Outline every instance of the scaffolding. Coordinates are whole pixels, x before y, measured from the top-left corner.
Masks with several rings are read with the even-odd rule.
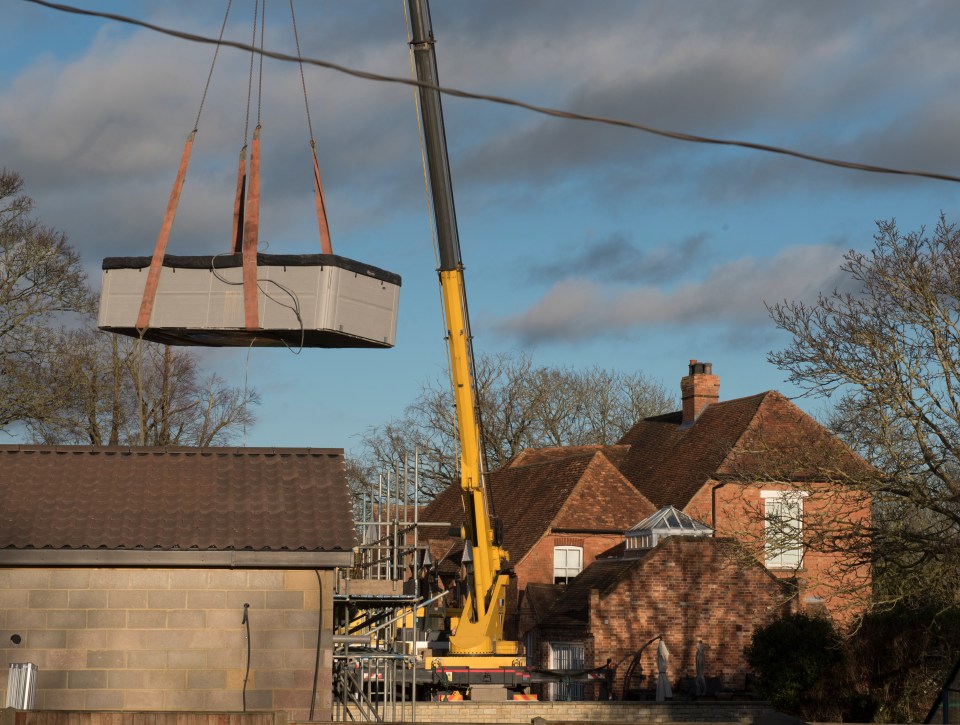
[[[432,567],[428,548],[420,542],[420,527],[450,525],[420,522],[419,457],[416,453],[412,467],[408,456],[363,493],[357,509],[358,546],[352,568],[339,571],[334,599],[333,666],[333,718],[340,721],[416,721],[416,698],[425,696],[430,677],[424,653],[438,646],[434,638],[442,627],[442,611],[438,611],[444,595],[431,592],[429,573]]]

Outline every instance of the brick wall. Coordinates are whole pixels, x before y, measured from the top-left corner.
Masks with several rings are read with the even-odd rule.
[[[521,591],[531,582],[549,584],[554,583],[554,546],[582,546],[584,559],[583,564],[585,568],[594,561],[598,555],[622,542],[624,538],[622,534],[581,534],[575,535],[550,533],[539,541],[516,567],[517,578]]]
[[[241,711],[247,646],[243,622],[243,603],[249,603],[251,656],[246,698],[248,710],[284,710],[293,718],[307,719],[310,704],[320,600],[317,578],[313,571],[169,570],[108,569],[0,569],[0,671],[5,672],[10,662],[32,662],[38,666],[36,708],[50,710],[168,710]],[[328,719],[331,706],[331,672],[332,572],[323,572],[325,638],[317,697],[317,716]],[[22,639],[18,646],[10,639],[16,634]],[[7,682],[0,679],[0,698]]]
[[[759,564],[745,563],[735,557],[733,547],[726,541],[710,538],[671,537],[659,545],[606,596],[593,595],[591,599],[590,626],[596,658],[594,666],[602,665],[609,656],[615,663],[631,656],[648,640],[662,633],[671,655],[668,673],[672,683],[695,674],[695,654],[697,643],[703,641],[706,646],[706,676],[721,677],[726,688],[743,689],[749,667],[743,654],[754,630],[780,616],[784,606],[781,586]],[[655,645],[644,652],[640,663],[648,676],[657,671]],[[618,670],[615,691],[620,692],[624,667]]]
[[[623,541],[623,534],[584,534],[576,535],[547,533],[530,551],[520,564],[516,566],[516,579],[512,580],[507,602],[507,613],[505,633],[508,638],[519,639],[524,637],[532,622],[525,620],[522,615],[523,590],[529,582],[548,584],[554,584],[554,546],[579,546],[583,548],[584,569],[596,560],[597,556]]]
[[[624,691],[624,677],[632,659],[644,644],[662,633],[671,654],[668,675],[672,684],[695,674],[695,646],[702,640],[706,646],[706,677],[720,677],[725,688],[743,691],[749,668],[743,652],[755,628],[781,615],[785,605],[782,585],[759,564],[737,558],[731,542],[710,538],[670,537],[639,561],[608,592],[591,591],[588,622],[578,625],[565,619],[554,623],[548,619],[534,630],[533,660],[544,666],[549,662],[549,642],[578,642],[584,644],[586,668],[602,666],[609,657],[617,665],[613,694],[619,699]],[[640,665],[647,679],[630,683],[630,689],[651,689],[656,671],[656,646],[650,645],[641,656]]]
[[[770,571],[776,576],[797,581],[799,588],[796,606],[816,613],[825,610],[837,624],[843,627],[856,619],[866,609],[871,591],[871,568],[855,560],[863,554],[855,551],[849,555],[835,549],[834,541],[844,541],[845,530],[852,521],[868,525],[870,516],[869,499],[865,494],[822,483],[806,483],[803,487],[807,494],[803,500],[805,548],[802,568]],[[699,520],[711,524],[713,504],[716,499],[716,535],[737,538],[746,552],[752,552],[759,562],[764,562],[764,503],[760,492],[771,490],[794,490],[784,484],[768,483],[708,482],[683,510]]]

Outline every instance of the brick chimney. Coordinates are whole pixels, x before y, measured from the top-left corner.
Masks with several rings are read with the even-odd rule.
[[[689,374],[681,379],[682,415],[682,425],[691,425],[700,415],[707,406],[718,401],[720,384],[718,375],[712,374],[712,364],[708,362],[700,362],[691,358],[689,365]]]

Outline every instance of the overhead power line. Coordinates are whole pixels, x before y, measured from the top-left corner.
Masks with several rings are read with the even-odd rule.
[[[444,86],[439,86],[413,79],[386,75],[352,68],[321,59],[295,56],[234,41],[217,39],[164,27],[119,14],[90,10],[43,0],[23,0],[28,2],[62,12],[111,20],[140,27],[187,41],[231,47],[285,62],[304,63],[334,71],[361,79],[431,89],[453,97],[482,101],[524,109],[540,114],[558,118],[626,128],[676,140],[702,144],[736,147],[787,156],[815,163],[853,170],[882,174],[908,176],[960,183],[960,177],[942,173],[919,170],[909,170],[847,161],[815,155],[778,146],[748,141],[707,137],[659,128],[624,119],[572,112],[495,95],[472,92]]]

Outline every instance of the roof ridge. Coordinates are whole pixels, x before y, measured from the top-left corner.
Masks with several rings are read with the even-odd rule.
[[[600,451],[596,450],[589,451],[573,452],[566,455],[554,458],[526,463],[519,463],[515,462],[511,465],[507,467],[503,467],[491,473],[496,474],[505,473],[508,471],[514,471],[526,468],[533,468],[546,465],[551,465],[577,458],[593,457]],[[548,450],[562,450],[568,447],[561,446],[554,447]],[[537,451],[549,449],[530,449]]]
[[[740,397],[723,400],[708,405],[704,410],[716,408],[753,399],[761,399],[771,394],[775,394],[787,401],[790,400],[774,389],[770,389],[762,392]],[[643,418],[640,422],[650,421],[649,422],[663,421],[678,415],[682,415],[682,410],[677,410]]]
[[[55,446],[7,446],[0,454],[0,488],[4,503],[0,518],[0,549],[107,550],[177,551],[182,550],[249,551],[350,550],[356,543],[342,452],[289,449],[294,455],[271,449],[267,455],[256,449],[110,449]]]
[[[122,454],[126,453],[137,454],[155,454],[188,453],[215,455],[290,455],[294,454],[307,455],[344,455],[344,448],[280,447],[241,447],[155,446],[109,446],[46,444],[0,444],[0,453],[55,453]]]
[[[768,390],[753,394],[736,398],[733,398],[713,403],[712,406],[717,406],[732,403],[740,402],[755,398],[762,398],[771,394],[775,394],[785,398],[776,389],[768,389]]]

